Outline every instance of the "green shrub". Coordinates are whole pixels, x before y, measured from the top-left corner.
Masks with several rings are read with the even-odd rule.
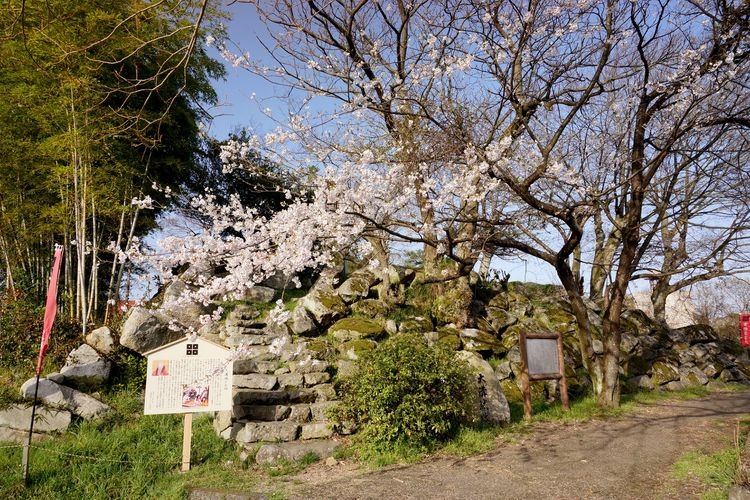
[[[452,351],[443,345],[429,346],[420,334],[399,334],[380,344],[377,349],[363,355],[359,362],[356,374],[342,383],[343,397],[334,414],[335,418],[357,424],[360,428],[361,437],[376,445],[410,444],[424,446],[443,440],[451,436],[462,422],[472,420],[473,397],[475,393],[468,365],[457,361]]]

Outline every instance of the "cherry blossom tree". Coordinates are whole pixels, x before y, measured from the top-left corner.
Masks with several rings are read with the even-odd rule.
[[[318,174],[305,177],[298,188],[311,194],[306,201],[292,201],[284,211],[264,217],[234,200],[221,208],[208,196],[195,202],[215,223],[206,235],[164,242],[163,271],[176,264],[201,259],[225,262],[229,274],[205,284],[204,301],[257,282],[277,269],[289,274],[329,263],[336,252],[353,248],[383,271],[396,245],[422,245],[426,280],[464,280],[483,255],[517,250],[553,265],[570,300],[577,323],[580,349],[600,406],[618,405],[620,322],[627,286],[659,236],[666,245],[666,223],[680,221],[674,210],[678,181],[706,166],[726,137],[745,130],[749,7],[741,2],[670,1],[498,2],[477,1],[289,1],[251,2],[270,30],[267,47],[276,64],[272,68],[221,45],[226,58],[286,88],[302,100],[286,126],[270,134],[225,148],[226,168],[235,168],[241,156],[252,147]],[[591,323],[581,281],[581,261],[591,262],[590,288],[600,297],[602,332]],[[593,335],[601,335],[604,352],[594,352]],[[724,164],[714,163],[718,176]]]

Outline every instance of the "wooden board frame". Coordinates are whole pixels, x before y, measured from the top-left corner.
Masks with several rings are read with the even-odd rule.
[[[562,336],[560,333],[552,332],[535,332],[533,333],[521,332],[519,340],[519,347],[521,355],[522,372],[521,375],[522,389],[524,400],[524,419],[530,419],[532,412],[530,382],[544,380],[558,380],[560,396],[563,410],[569,412],[569,403],[567,385],[567,381],[565,375],[565,369]],[[538,340],[536,339],[552,340],[556,340],[557,348],[557,361],[558,371],[553,373],[529,373],[528,349],[527,340]]]

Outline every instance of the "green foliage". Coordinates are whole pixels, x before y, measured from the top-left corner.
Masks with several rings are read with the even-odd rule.
[[[147,362],[146,358],[135,352],[121,346],[118,346],[110,356],[110,359],[113,363],[113,371],[111,375],[111,386],[114,391],[141,391],[145,386],[147,367]]]
[[[202,4],[193,0],[179,2],[77,0],[76,2],[53,0],[44,3],[8,1],[0,11],[0,57],[4,71],[0,72],[0,198],[4,217],[0,218],[0,245],[10,276],[0,274],[0,286],[8,286],[19,279],[18,270],[26,269],[35,287],[34,297],[41,303],[48,278],[47,263],[53,243],[70,243],[75,216],[81,205],[95,222],[100,289],[106,293],[113,254],[101,248],[116,240],[121,216],[129,228],[135,210],[129,201],[147,194],[156,202],[156,209],[139,213],[134,232],[141,236],[155,225],[158,208],[168,206],[180,197],[169,197],[151,185],[168,186],[175,193],[188,184],[191,174],[200,167],[196,160],[200,148],[198,122],[207,117],[204,105],[216,103],[217,98],[210,81],[224,74],[223,66],[208,56],[203,40],[210,33],[220,39],[224,29],[219,25],[224,16],[216,7],[207,7],[199,32],[190,29]],[[61,282],[61,300],[70,306],[75,303],[75,289],[65,290]],[[83,265],[88,280],[92,261],[67,260],[66,265]],[[86,234],[91,234],[92,220],[87,220]],[[99,300],[100,312],[107,300]]]
[[[211,488],[241,488],[257,482],[258,471],[249,471],[237,458],[232,446],[215,435],[209,416],[200,416],[193,422],[192,471],[180,473],[182,434],[181,416],[172,415],[143,416],[139,391],[107,393],[104,398],[115,410],[104,420],[85,422],[62,436],[35,444],[31,451],[29,488],[23,488],[20,475],[21,447],[5,450],[0,455],[0,490],[11,498],[77,498],[98,499],[121,498],[156,498],[175,499],[184,498],[187,489],[197,486]]]
[[[460,423],[471,419],[471,377],[468,366],[457,362],[452,352],[443,346],[429,347],[421,335],[399,334],[380,344],[377,349],[363,355],[359,361],[357,374],[342,383],[343,397],[340,405],[336,406],[335,417],[343,421],[352,421],[361,426],[360,439],[377,447],[409,446],[428,447],[451,436]]]
[[[35,302],[22,293],[7,292],[0,295],[0,368],[9,368],[21,375],[31,376],[35,371],[43,324],[44,308],[36,305]],[[80,343],[80,333],[77,326],[62,315],[58,315],[52,330],[44,366],[59,366],[63,364],[68,353]]]
[[[699,451],[692,451],[685,454],[673,465],[672,471],[675,478],[679,480],[684,481],[692,477],[698,479],[708,490],[700,497],[705,499],[726,498],[728,490],[737,479],[737,473],[740,454],[739,447],[732,446],[711,454],[703,453]]]

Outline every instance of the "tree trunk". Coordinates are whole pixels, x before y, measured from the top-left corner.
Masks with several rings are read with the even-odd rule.
[[[653,308],[653,316],[656,321],[666,326],[666,304],[667,298],[671,292],[669,285],[668,278],[656,280],[651,291],[651,301]]]

